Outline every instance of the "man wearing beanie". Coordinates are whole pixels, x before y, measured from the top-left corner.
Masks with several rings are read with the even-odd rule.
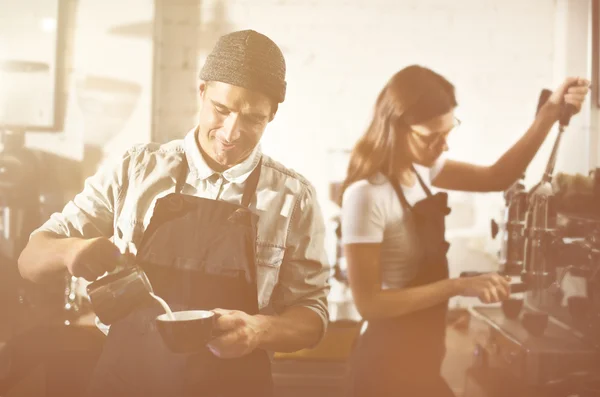
[[[40,283],[67,272],[93,282],[107,272],[117,273],[133,263],[144,271],[156,295],[164,299],[175,313],[171,320],[157,303],[149,295],[134,306],[126,300],[122,286],[110,296],[111,312],[106,302],[90,301],[100,320],[111,323],[104,349],[90,383],[89,396],[269,396],[273,394],[269,352],[277,351],[289,352],[316,345],[325,331],[328,318],[326,299],[329,269],[324,248],[324,224],[313,186],[303,177],[261,153],[259,142],[268,123],[273,119],[286,94],[285,60],[278,46],[267,37],[250,29],[227,34],[219,39],[201,71],[199,122],[182,140],[137,146],[87,180],[83,191],[31,235],[31,240],[19,259],[19,268],[23,277]],[[213,324],[213,329],[203,333],[197,324]]]

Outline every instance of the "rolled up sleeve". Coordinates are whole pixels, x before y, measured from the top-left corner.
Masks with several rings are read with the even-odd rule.
[[[40,227],[32,233],[49,232],[68,237],[92,238],[97,237],[111,237],[113,233],[114,213],[114,207],[120,193],[123,181],[126,176],[129,162],[129,152],[117,159],[109,161],[102,165],[94,175],[86,179],[83,190],[67,203],[61,212],[55,213]]]
[[[277,288],[275,307],[280,311],[291,306],[302,306],[314,311],[322,320],[324,333],[327,327],[329,317],[328,313],[327,298],[329,287],[328,281],[331,269],[327,257],[325,249],[325,226],[321,210],[316,198],[316,194],[312,186],[308,185],[296,203],[291,220],[286,247],[286,251],[280,272]]]

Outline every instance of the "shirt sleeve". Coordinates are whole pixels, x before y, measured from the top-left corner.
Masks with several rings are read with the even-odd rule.
[[[359,181],[349,186],[343,194],[341,221],[342,227],[342,244],[367,243],[380,243],[383,241],[385,226],[385,219],[383,210],[376,190],[376,186],[372,185],[366,181]]]
[[[445,158],[447,157],[443,155],[439,157],[429,169],[429,180],[431,184],[440,173],[446,163],[447,158]]]
[[[52,214],[50,219],[32,233],[32,235],[39,232],[49,232],[66,237],[92,238],[99,237],[112,237],[114,230],[113,226],[115,213],[114,208],[123,186],[123,181],[127,178],[130,152],[127,152],[123,157],[104,163],[94,175],[86,179],[83,190],[67,203],[61,212]]]
[[[305,307],[315,312],[320,318],[323,324],[323,334],[327,328],[329,316],[327,302],[329,287],[328,281],[331,271],[325,248],[325,226],[321,210],[313,187],[308,185],[297,201],[292,214],[285,255],[282,263],[274,301],[274,307],[278,312],[288,307],[295,306]]]

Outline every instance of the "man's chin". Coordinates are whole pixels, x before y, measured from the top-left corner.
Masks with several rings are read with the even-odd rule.
[[[205,161],[210,168],[217,172],[222,172],[229,168],[233,166],[238,163],[233,159],[233,156],[227,155],[223,155],[222,153],[208,152],[202,151],[202,155]]]
[[[226,168],[230,168],[242,162],[245,159],[241,156],[233,153],[220,153],[215,156],[216,158],[216,162],[221,166]]]
[[[238,164],[243,162],[253,151],[248,151],[244,152],[241,148],[234,148],[230,150],[221,150],[217,147],[213,147],[209,156],[211,159],[214,166],[220,169],[215,169],[215,171],[221,172]]]
[[[229,159],[224,159],[220,157],[216,157],[218,158],[215,161],[215,163],[217,163],[219,167],[223,169],[227,169],[230,168],[236,164],[237,163]]]

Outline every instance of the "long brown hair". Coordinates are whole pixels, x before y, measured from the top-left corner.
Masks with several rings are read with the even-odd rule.
[[[402,163],[407,161],[398,156],[402,151],[402,142],[401,135],[409,130],[409,125],[421,123],[446,113],[455,108],[457,104],[454,91],[454,86],[442,76],[427,68],[412,64],[396,73],[387,83],[378,96],[375,106],[373,117],[365,133],[356,144],[351,153],[346,179],[343,183],[339,200],[348,186],[361,179],[367,179],[378,173],[382,173],[389,178],[395,178]]]

